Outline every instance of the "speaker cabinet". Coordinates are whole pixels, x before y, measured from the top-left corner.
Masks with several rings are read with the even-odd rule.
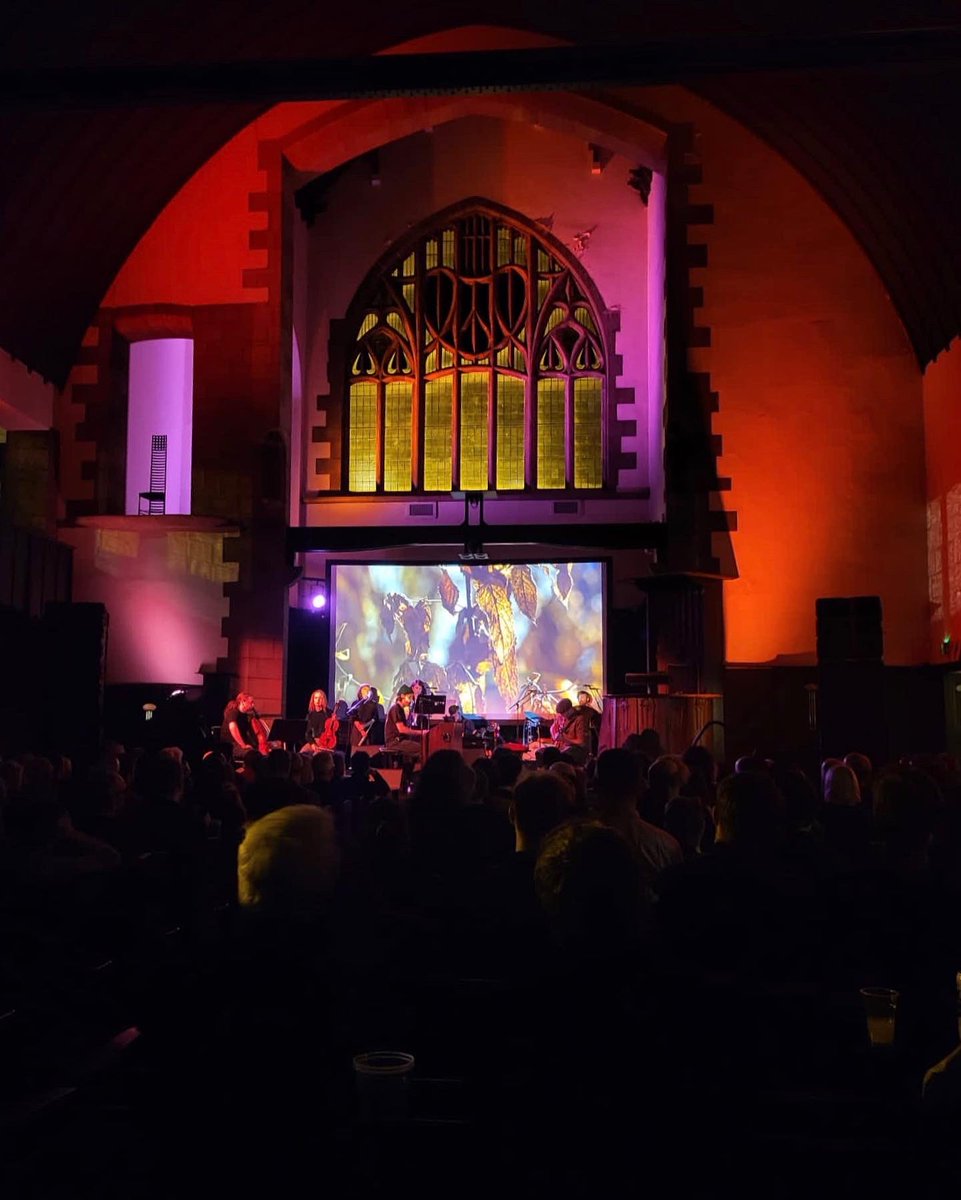
[[[47,741],[52,746],[81,761],[90,761],[99,750],[102,735],[105,671],[109,622],[106,606],[98,603],[51,603],[46,606],[43,617],[44,701]]]
[[[816,602],[817,657],[819,663],[880,663],[883,659],[882,600],[877,596],[819,598]]]

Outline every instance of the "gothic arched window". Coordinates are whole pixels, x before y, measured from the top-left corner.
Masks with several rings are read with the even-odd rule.
[[[431,492],[540,489],[596,489],[604,486],[604,417],[609,362],[599,297],[587,276],[547,232],[485,202],[471,202],[436,218],[427,231],[411,236],[380,261],[359,290],[347,317],[345,456],[349,492]]]

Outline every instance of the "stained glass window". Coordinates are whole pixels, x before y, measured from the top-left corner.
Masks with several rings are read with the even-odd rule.
[[[431,492],[541,489],[595,489],[604,486],[604,424],[608,356],[596,293],[580,267],[546,231],[485,203],[452,211],[428,230],[405,239],[360,289],[351,311],[352,342],[348,348],[347,490],[354,492]]]
[[[388,492],[403,492],[410,491],[412,483],[412,380],[388,382],[385,389],[384,490]]]
[[[352,383],[350,391],[349,434],[350,455],[349,463],[351,490],[359,492],[374,492],[377,485],[377,383],[365,382]]]
[[[446,375],[427,380],[425,387],[424,439],[424,491],[450,491],[452,487],[453,407],[453,376]]]
[[[495,485],[498,490],[523,490],[525,483],[525,385],[522,379],[498,372],[497,380],[496,438],[497,442],[496,474]]]
[[[485,491],[488,485],[488,439],[490,419],[489,414],[489,372],[471,372],[461,375],[460,416],[460,486],[462,490],[475,491]]]
[[[541,378],[537,384],[537,487],[544,489],[564,488],[566,480],[565,425],[565,381],[561,378]]]
[[[602,458],[600,441],[595,434],[601,422],[602,398],[601,380],[597,377],[583,376],[574,378],[573,462],[574,484],[575,488],[596,488],[602,485]]]

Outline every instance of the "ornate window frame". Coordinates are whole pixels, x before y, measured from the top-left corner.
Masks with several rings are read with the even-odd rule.
[[[472,197],[431,216],[392,245],[366,275],[331,341],[332,382],[343,387],[341,434],[342,495],[448,494],[452,491],[495,491],[506,494],[597,493],[617,480],[612,455],[616,315],[607,311],[593,282],[572,254],[543,226],[486,199]]]

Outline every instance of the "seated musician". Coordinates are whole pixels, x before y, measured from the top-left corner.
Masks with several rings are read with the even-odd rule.
[[[585,712],[589,721],[591,736],[591,742],[590,749],[592,754],[596,755],[598,748],[598,742],[601,724],[601,713],[591,691],[584,689],[577,692],[577,707]]]
[[[417,703],[422,696],[429,696],[433,694],[431,689],[425,681],[420,679],[416,679],[410,684],[413,697],[412,705],[413,711],[410,716],[411,727],[420,730],[429,729],[430,721],[428,716],[419,712]]]
[[[311,752],[321,748],[332,749],[336,748],[336,731],[332,726],[328,730],[328,722],[334,715],[330,709],[325,691],[317,688],[311,695],[306,717],[307,723],[306,744],[301,748],[301,752]],[[327,735],[323,744],[319,743],[322,735]]]
[[[349,710],[350,728],[350,747],[352,751],[367,744],[378,715],[378,701],[375,690],[370,684],[364,684],[359,687],[356,700]]]
[[[422,736],[410,723],[410,711],[414,697],[413,689],[408,685],[403,685],[398,691],[396,700],[386,714],[385,729],[385,750],[412,758],[421,756],[423,743]]]
[[[252,725],[252,719],[254,712],[254,697],[248,693],[242,691],[228,703],[224,712],[221,729],[221,740],[230,745],[234,758],[241,758],[250,749],[259,749],[258,739]]]
[[[386,712],[381,700],[379,691],[376,687],[371,686],[369,699],[375,704],[375,712],[373,722],[366,740],[366,745],[376,748],[382,746],[384,742],[384,732],[386,716]]]
[[[554,743],[573,763],[582,764],[587,761],[591,751],[591,718],[582,706],[575,707],[570,699],[564,698],[557,703],[555,720],[551,727],[551,735]]]

